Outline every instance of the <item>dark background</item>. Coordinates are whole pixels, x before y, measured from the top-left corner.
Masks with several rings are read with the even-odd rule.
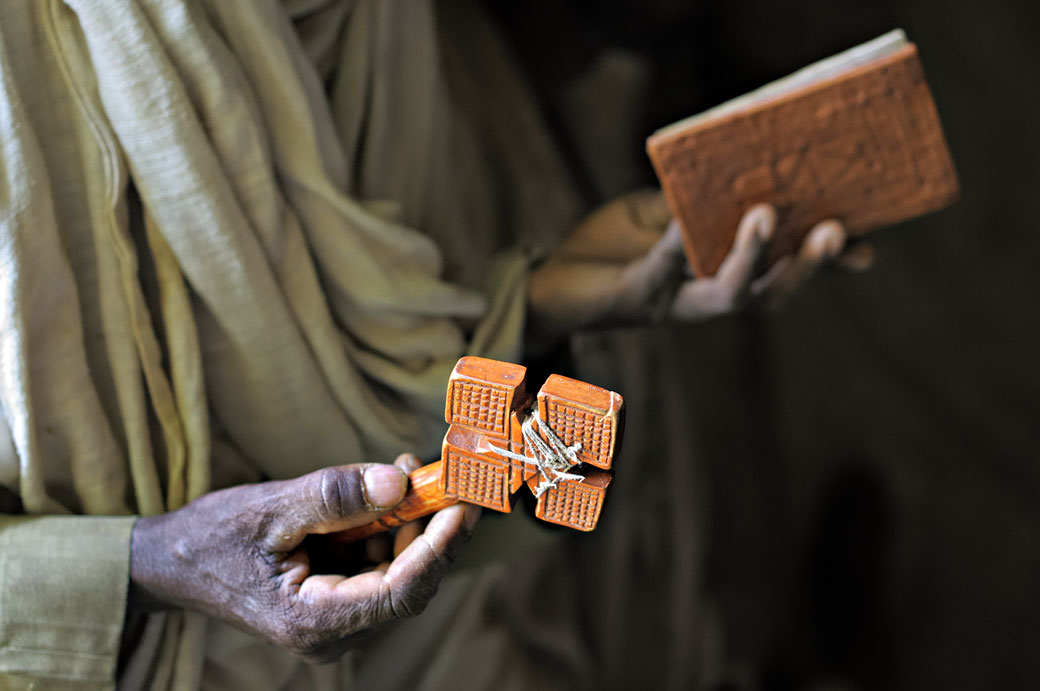
[[[655,182],[642,143],[653,130],[899,26],[919,47],[962,182],[963,199],[946,211],[874,234],[879,262],[863,276],[826,268],[778,314],[755,312],[671,332],[620,337],[667,340],[679,363],[668,374],[690,392],[678,401],[697,490],[696,565],[690,587],[719,614],[723,685],[775,688],[1040,689],[1040,365],[1038,171],[1040,160],[1040,3],[908,0],[704,1],[491,2],[524,65],[591,208],[623,191]],[[660,402],[652,377],[634,398]],[[662,427],[660,444],[673,444],[675,430]],[[680,674],[674,685],[695,684]],[[654,587],[635,579],[631,588]]]

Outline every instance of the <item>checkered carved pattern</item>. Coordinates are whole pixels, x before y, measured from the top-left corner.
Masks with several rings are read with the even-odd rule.
[[[509,511],[509,463],[464,453],[450,447],[445,450],[445,462],[444,471],[446,475],[445,489],[446,493],[459,499],[499,511]]]
[[[547,414],[547,423],[553,431],[565,444],[570,445],[580,441],[581,447],[578,453],[582,460],[604,468],[610,466],[613,437],[613,418],[608,415],[575,407],[555,398],[546,398],[545,403]]]
[[[465,425],[484,431],[501,438],[506,436],[506,430],[510,389],[479,382],[455,381],[452,386],[451,424]]]
[[[527,392],[525,367],[468,355],[458,361],[449,381],[444,412],[449,427],[441,446],[441,460],[413,471],[409,476],[409,489],[403,501],[390,513],[371,523],[335,533],[335,540],[349,543],[432,513],[460,501],[507,513],[514,507],[514,494],[527,488],[538,496],[535,514],[539,519],[584,531],[595,529],[607,489],[612,480],[611,457],[620,445],[624,421],[622,398],[614,392],[558,375],[550,376],[534,398]],[[527,444],[537,444],[531,433],[558,444],[545,429],[546,425],[569,445],[580,444],[579,460],[598,469],[579,464],[569,468],[575,476],[563,475],[550,479],[548,487],[543,486],[545,461],[524,453]],[[528,419],[536,399],[539,422]]]
[[[544,493],[539,499],[537,516],[543,520],[586,531],[592,530],[596,525],[604,497],[604,493],[602,489],[571,481],[562,483]]]

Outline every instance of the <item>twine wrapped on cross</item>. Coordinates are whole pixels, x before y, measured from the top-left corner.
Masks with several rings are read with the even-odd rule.
[[[520,426],[525,446],[531,454],[520,454],[495,447],[498,453],[508,458],[535,465],[542,480],[533,490],[536,497],[540,497],[546,490],[556,487],[561,480],[583,481],[585,476],[566,472],[580,464],[577,453],[581,448],[580,441],[567,447],[547,424],[542,422],[536,410],[532,410]]]

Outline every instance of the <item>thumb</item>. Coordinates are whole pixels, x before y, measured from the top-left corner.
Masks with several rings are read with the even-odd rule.
[[[404,472],[396,466],[381,464],[355,464],[329,467],[284,483],[282,493],[284,512],[273,537],[280,551],[290,550],[299,544],[307,534],[334,532],[363,525],[377,519],[381,514],[397,505],[407,492],[408,480]]]
[[[667,315],[676,293],[684,279],[687,265],[682,243],[681,233],[677,222],[671,221],[667,230],[645,256],[629,265],[622,276],[621,284],[625,291],[625,297],[634,316],[641,316],[651,322],[661,321]]]

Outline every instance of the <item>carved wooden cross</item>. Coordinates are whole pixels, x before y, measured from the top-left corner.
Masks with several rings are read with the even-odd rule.
[[[456,365],[448,383],[445,417],[450,426],[442,445],[442,459],[409,474],[410,490],[394,511],[367,525],[338,534],[339,540],[356,540],[422,517],[462,500],[501,512],[510,512],[516,501],[516,493],[525,484],[537,495],[536,518],[588,532],[596,526],[612,474],[613,459],[620,446],[623,427],[623,399],[617,393],[559,375],[551,375],[533,400],[526,390],[526,367],[477,357],[463,357]]]

